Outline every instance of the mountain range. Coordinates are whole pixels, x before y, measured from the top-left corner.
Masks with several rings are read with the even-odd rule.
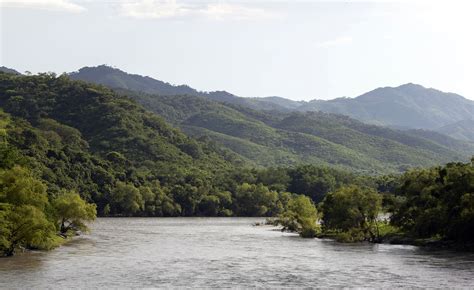
[[[466,140],[458,140],[439,133],[423,129],[401,130],[372,124],[366,119],[364,123],[343,115],[330,113],[314,109],[314,105],[320,101],[298,102],[278,97],[256,98],[242,98],[224,91],[202,92],[183,85],[177,86],[147,77],[129,74],[120,70],[105,66],[87,67],[70,74],[71,78],[104,85],[132,98],[149,110],[156,113],[191,136],[199,138],[208,137],[255,165],[268,166],[277,166],[290,165],[304,162],[328,164],[335,166],[373,173],[380,172],[396,172],[411,167],[437,164],[448,161],[466,159],[474,153],[474,145]],[[373,98],[374,93],[369,93],[360,100]],[[416,87],[423,90],[422,87],[410,84],[399,88]],[[305,105],[309,110],[304,110]]]
[[[191,139],[183,142],[187,144],[170,146],[152,142],[161,148],[176,147],[187,154],[201,156],[204,149],[191,149],[197,148],[194,142],[219,145],[220,149],[212,145],[216,154],[224,156],[226,160],[250,166],[289,166],[305,163],[325,165],[372,174],[399,172],[411,167],[436,165],[452,161],[468,160],[474,153],[474,144],[467,141],[452,138],[437,132],[421,129],[402,130],[365,123],[344,115],[317,111],[302,111],[297,104],[307,105],[311,103],[297,102],[278,97],[260,98],[241,98],[224,91],[212,92],[201,92],[186,86],[177,86],[147,77],[132,75],[111,67],[101,66],[92,68],[86,67],[66,77],[89,83],[96,83],[113,89],[125,99],[132,99],[139,103],[139,107],[158,115],[171,125],[187,134]],[[108,153],[115,143],[122,144],[127,140],[114,129],[102,128],[109,131],[107,141],[100,134],[86,141],[98,149],[107,146]],[[82,129],[84,122],[74,119],[80,117],[72,109],[63,104],[65,111],[69,111],[67,118],[74,120],[66,124],[80,130],[86,137],[93,128]],[[137,129],[138,124],[148,124],[145,117],[140,117],[141,113],[137,111],[132,122]],[[153,146],[144,139],[139,142],[150,152],[154,152]],[[127,132],[131,132],[125,114],[120,122],[120,126],[127,126]],[[104,118],[100,113],[94,117],[92,112],[88,112],[88,120]],[[133,160],[141,160],[140,150],[136,149]],[[111,135],[119,141],[109,141]],[[4,107],[9,111],[10,105],[5,103]],[[55,120],[66,122],[58,116]],[[131,143],[125,147],[137,147]],[[118,126],[109,122],[113,128]],[[44,103],[45,108],[52,106]],[[39,98],[36,103],[43,102]],[[462,137],[467,133],[463,130]],[[69,100],[62,100],[67,104]]]
[[[137,75],[129,74],[118,69],[106,66],[86,67],[70,74],[71,78],[102,84],[114,89],[118,88],[138,92],[157,95],[188,95],[199,96],[220,102],[244,106],[257,110],[288,112],[293,111],[303,112],[310,111],[320,111],[345,115],[369,124],[381,125],[399,129],[419,129],[432,130],[465,141],[474,141],[474,126],[470,126],[474,119],[474,102],[456,94],[443,92],[411,83],[395,87],[378,88],[355,98],[340,98],[329,100],[295,101],[279,97],[247,98],[239,97],[225,91],[202,92],[185,85],[176,86],[148,77]]]

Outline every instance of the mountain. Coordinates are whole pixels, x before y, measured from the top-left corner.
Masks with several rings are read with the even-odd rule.
[[[461,142],[447,142],[443,144],[436,140],[377,126],[367,125],[350,118],[331,114],[314,112],[301,112],[301,107],[314,105],[314,103],[297,102],[278,97],[256,98],[241,98],[224,91],[206,93],[197,91],[186,86],[175,86],[143,76],[132,75],[117,69],[104,66],[83,69],[71,74],[72,78],[103,84],[135,99],[146,108],[162,116],[169,122],[185,131],[188,135],[199,138],[206,137],[214,140],[255,165],[270,166],[294,165],[303,162],[317,164],[324,164],[367,172],[396,172],[409,167],[431,165],[453,160],[464,160],[474,153],[474,145]],[[185,92],[180,90],[185,87]]]
[[[219,102],[223,102],[247,106],[255,109],[270,110],[288,110],[285,106],[279,104],[274,99],[254,98],[241,98],[225,91],[202,92],[194,89],[186,85],[174,85],[145,76],[130,74],[116,68],[104,65],[94,67],[84,67],[75,72],[69,74],[72,79],[85,81],[104,85],[113,89],[119,89],[158,95],[189,95],[205,97]]]
[[[287,166],[302,163],[324,164],[368,173],[397,172],[410,167],[431,165],[453,160],[467,160],[474,152],[474,145],[447,137],[453,143],[446,142],[442,143],[433,138],[418,136],[397,130],[366,124],[345,116],[319,112],[293,112],[259,111],[243,106],[216,102],[203,97],[189,96],[160,96],[128,92],[129,95],[151,111],[157,113],[171,123],[185,131],[188,135],[196,137],[208,137],[257,165],[266,166]]]
[[[3,66],[0,67],[0,72],[8,73],[13,74],[19,75],[22,74],[17,71],[13,69]]]
[[[298,108],[303,111],[313,111],[317,110],[346,115],[364,122],[398,128],[411,129],[425,129],[434,130],[447,125],[460,121],[472,119],[474,116],[474,101],[469,100],[459,95],[451,93],[445,93],[438,90],[425,88],[423,86],[412,84],[407,84],[397,87],[389,87],[379,88],[355,98],[342,98],[326,101],[312,101]]]
[[[462,140],[474,142],[474,119],[467,119],[469,120],[465,120],[459,121],[455,123],[446,125],[440,128],[439,128],[435,130],[439,132],[457,139]]]
[[[279,130],[264,123],[278,122],[279,118],[235,105],[227,106],[203,97],[189,96],[158,97],[161,102],[156,102],[156,96],[151,96],[149,100],[156,110],[161,110],[168,120],[182,124],[183,128],[198,131],[199,139],[187,136],[156,114],[151,112],[129,97],[100,85],[71,80],[68,76],[49,73],[34,75],[18,75],[0,72],[0,172],[3,194],[0,211],[4,216],[4,210],[8,205],[3,202],[8,195],[8,204],[28,203],[30,198],[41,190],[44,198],[51,201],[72,191],[80,194],[82,198],[97,205],[98,214],[102,216],[278,216],[297,194],[306,194],[319,203],[327,193],[347,184],[356,184],[377,187],[377,177],[364,176],[324,165],[330,156],[351,158],[351,154],[325,140],[309,135]],[[291,167],[255,168],[255,161],[263,160],[259,154],[280,151],[282,156],[288,155],[306,163]],[[223,147],[210,139],[222,135],[222,141],[229,140],[233,147],[248,149],[252,160]],[[300,146],[310,159],[306,160],[287,150],[288,146],[278,142],[286,142]],[[370,167],[366,160],[355,157],[351,162],[361,162],[363,167],[354,163],[354,168]],[[23,188],[23,198],[14,197]],[[222,121],[223,127],[215,124],[214,120]],[[148,95],[137,94],[136,99],[141,95],[145,101]],[[53,213],[46,206],[47,216]],[[325,146],[324,150],[318,149],[318,145]],[[174,110],[173,104],[180,104]],[[316,165],[307,162],[318,161]],[[208,129],[209,134],[201,134]]]
[[[86,199],[97,204],[99,213],[103,215],[197,215],[202,214],[197,207],[199,201],[207,196],[228,190],[232,182],[221,182],[228,172],[235,170],[241,162],[236,154],[205,141],[191,138],[171,126],[160,117],[146,110],[135,102],[104,87],[88,83],[73,81],[64,75],[58,76],[47,74],[28,76],[0,73],[0,157],[0,169],[14,165],[20,165],[30,168],[48,187],[48,194],[55,196],[65,190],[76,190]]]
[[[386,126],[401,129],[417,129],[434,130],[457,122],[474,119],[474,102],[456,94],[443,92],[414,84],[407,84],[396,87],[385,87],[376,89],[355,98],[340,98],[332,100],[295,101],[279,97],[243,98],[224,91],[202,92],[185,85],[176,86],[148,77],[126,73],[118,69],[102,65],[97,67],[85,67],[76,72],[70,74],[71,78],[102,84],[114,89],[120,89],[156,95],[190,95],[203,97],[219,102],[243,106],[258,110],[289,112],[294,111],[320,111],[345,115],[370,124]],[[446,129],[438,131],[449,134]]]

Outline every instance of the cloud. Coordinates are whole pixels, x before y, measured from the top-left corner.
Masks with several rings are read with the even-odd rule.
[[[234,19],[265,19],[278,17],[278,15],[260,8],[228,3],[210,3],[188,2],[173,0],[137,0],[139,1],[125,2],[120,4],[120,15],[133,18],[144,19],[167,19],[187,17],[200,17],[217,20]]]
[[[84,7],[72,2],[68,0],[0,0],[0,7],[15,8],[22,8],[37,9],[59,11],[63,11],[76,13],[85,11],[86,9]]]
[[[322,42],[316,44],[316,47],[323,48],[333,47],[335,46],[346,45],[352,43],[353,39],[352,37],[348,36],[343,36],[335,39],[330,40]]]

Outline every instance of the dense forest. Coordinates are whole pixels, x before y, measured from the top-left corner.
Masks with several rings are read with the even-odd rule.
[[[448,93],[410,83],[395,87],[382,87],[352,98],[345,97],[327,100],[296,101],[279,97],[261,97],[247,98],[239,97],[225,91],[202,92],[185,85],[174,85],[149,77],[128,73],[115,68],[104,65],[94,67],[84,67],[70,74],[72,78],[105,85],[114,89],[121,89],[153,95],[169,96],[180,95],[196,96],[226,104],[236,105],[261,111],[273,111],[274,113],[305,112],[319,111],[330,113],[342,114],[366,123],[379,125],[406,130],[421,129],[435,131],[454,138],[466,141],[474,141],[474,128],[473,124],[474,108],[474,102],[454,93]]]
[[[320,112],[301,112],[297,110],[283,110],[269,106],[256,105],[255,99],[237,97],[225,92],[202,93],[187,86],[175,86],[147,77],[128,74],[120,70],[105,66],[81,68],[78,72],[69,75],[73,78],[103,84],[134,99],[147,109],[160,115],[168,122],[182,129],[184,133],[197,138],[209,138],[256,166],[290,166],[306,163],[325,165],[370,174],[401,172],[411,167],[430,166],[446,162],[467,160],[474,152],[474,144],[431,131],[402,131],[379,126],[369,125],[345,116]],[[285,102],[280,98],[270,98],[274,101]]]
[[[394,173],[403,171],[410,167],[430,166],[455,160],[459,161],[468,159],[474,151],[474,144],[457,140],[432,132],[431,134],[415,134],[372,125],[368,125],[344,116],[319,112],[305,112],[282,113],[254,110],[247,107],[220,103],[195,96],[161,96],[141,94],[127,91],[126,94],[136,100],[146,108],[162,116],[173,125],[178,126],[186,133],[197,138],[209,137],[216,142],[257,166],[291,166],[303,163],[319,164],[369,174]]]
[[[50,248],[61,243],[60,238],[78,230],[87,230],[86,223],[97,215],[104,216],[259,216],[276,217],[286,230],[297,231],[303,236],[332,235],[342,240],[353,241],[364,240],[379,241],[382,235],[409,235],[415,238],[436,238],[471,242],[473,219],[474,168],[472,163],[455,163],[429,169],[413,169],[402,175],[373,175],[358,169],[357,163],[370,164],[371,159],[358,158],[359,153],[345,155],[349,161],[354,156],[353,167],[333,166],[316,153],[314,159],[276,166],[265,167],[214,140],[214,135],[187,136],[175,125],[187,129],[184,119],[197,118],[193,124],[204,124],[200,128],[212,126],[211,119],[225,125],[237,134],[255,134],[249,138],[262,138],[260,142],[276,147],[282,135],[290,134],[289,139],[303,147],[310,146],[298,139],[296,133],[301,133],[312,142],[321,138],[337,138],[338,134],[330,134],[331,130],[337,131],[345,123],[340,138],[350,138],[342,141],[358,150],[380,150],[379,155],[383,158],[382,143],[386,145],[387,157],[394,148],[406,159],[427,160],[432,153],[433,163],[440,163],[445,159],[435,157],[446,153],[454,159],[462,158],[448,149],[424,139],[408,139],[419,143],[406,152],[403,143],[394,140],[401,137],[397,131],[385,131],[340,117],[316,113],[275,117],[265,113],[237,106],[218,107],[215,103],[206,103],[197,98],[194,104],[188,97],[165,98],[163,102],[179,102],[181,109],[161,110],[161,118],[157,109],[147,110],[133,98],[98,85],[72,80],[66,75],[42,74],[31,76],[0,73],[0,247],[0,251],[9,256],[18,248]],[[364,148],[362,130],[372,130],[374,135],[391,132],[391,142],[373,137],[369,148]],[[380,212],[394,213],[390,224],[377,219]],[[186,116],[187,108],[194,111],[196,106],[202,106],[202,114]],[[327,151],[327,158],[340,158],[336,151]],[[244,126],[258,126],[257,131],[246,131]],[[432,216],[439,218],[431,224],[424,222]],[[415,150],[431,147],[430,153]],[[339,122],[328,129],[331,119]]]

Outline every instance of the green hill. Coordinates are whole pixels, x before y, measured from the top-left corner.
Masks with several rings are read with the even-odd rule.
[[[407,84],[396,87],[385,87],[376,89],[355,98],[339,98],[331,100],[295,101],[279,97],[265,97],[245,98],[239,97],[225,91],[202,92],[185,85],[174,85],[148,77],[133,74],[129,74],[118,69],[103,65],[95,67],[85,67],[76,72],[70,74],[71,78],[101,84],[113,89],[125,90],[163,96],[180,95],[188,95],[197,96],[223,103],[248,107],[257,110],[288,112],[295,112],[320,111],[345,115],[366,123],[407,130],[412,129],[420,129],[436,131],[463,141],[473,141],[470,127],[466,127],[474,114],[474,102],[456,94],[443,92],[413,84]]]
[[[9,163],[21,164],[32,169],[48,186],[49,195],[54,195],[64,189],[75,189],[87,199],[96,203],[100,214],[143,215],[190,215],[199,214],[195,204],[203,197],[223,190],[219,183],[220,177],[244,161],[232,152],[221,149],[213,144],[192,139],[169,125],[161,117],[147,111],[138,104],[128,98],[118,95],[106,88],[87,83],[72,81],[66,76],[43,74],[36,76],[22,76],[0,73],[0,108],[9,114],[2,113],[2,119],[6,126],[7,144],[20,156]],[[197,197],[192,203],[191,198],[194,190]],[[5,157],[3,167],[7,166]]]
[[[387,128],[365,124],[345,116],[316,112],[299,113],[295,112],[288,113],[264,111],[257,111],[244,106],[215,102],[206,98],[191,96],[157,96],[127,92],[136,100],[152,111],[162,116],[168,121],[180,127],[190,135],[196,137],[207,136],[231,150],[256,164],[264,166],[273,166],[292,165],[300,163],[309,163],[322,164],[369,173],[396,172],[410,167],[434,165],[453,160],[467,160],[474,151],[474,146],[457,141],[451,144]],[[460,152],[458,143],[467,146]]]
[[[467,120],[463,120],[450,124],[449,124],[435,130],[443,134],[448,135],[454,138],[461,140],[472,142],[474,142],[474,119],[465,119]],[[473,116],[470,118],[474,118],[474,114]]]
[[[312,101],[299,107],[298,110],[308,111],[312,111],[316,110],[346,115],[356,119],[375,124],[408,129],[424,129],[435,130],[443,126],[464,120],[470,120],[474,115],[474,102],[456,94],[442,92],[438,90],[426,88],[415,84],[407,84],[397,87],[389,87],[379,88],[355,98],[342,98],[326,101]]]

